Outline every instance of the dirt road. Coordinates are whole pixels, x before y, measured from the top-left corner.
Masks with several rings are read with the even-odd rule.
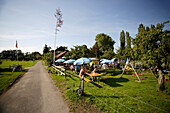
[[[69,110],[62,97],[60,93],[53,83],[48,74],[46,69],[45,68],[42,64],[42,61],[39,61],[35,66],[31,67],[27,73],[22,77],[18,83],[16,83],[13,87],[0,97],[0,113],[67,113],[70,111]]]

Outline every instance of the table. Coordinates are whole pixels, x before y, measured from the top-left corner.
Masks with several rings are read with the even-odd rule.
[[[88,75],[92,77],[92,81],[94,81],[93,78],[96,77],[100,77],[104,74],[95,73],[91,72],[92,73],[85,73]]]

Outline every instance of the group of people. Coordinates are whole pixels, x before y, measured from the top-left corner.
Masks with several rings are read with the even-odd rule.
[[[80,71],[79,76],[80,76],[82,77],[84,74],[84,78],[86,76],[87,68],[84,66],[82,66]],[[97,67],[97,65],[96,67],[93,63],[90,67],[90,71],[93,73],[100,73]],[[96,80],[96,77],[92,77],[92,80]]]
[[[81,76],[82,78],[83,74],[85,78],[87,71],[87,70],[86,66],[81,66],[80,72],[79,69],[79,65],[78,67],[76,64],[75,69],[73,65],[72,66],[71,64],[70,69],[72,72],[75,70],[76,74],[78,74],[78,70],[79,72],[79,76]],[[92,64],[89,69],[90,69],[90,72],[93,73],[100,73],[96,65]],[[95,80],[94,76],[93,79],[94,80]]]
[[[72,72],[75,71],[77,75],[79,71],[80,72],[79,75],[83,76],[81,75],[85,73],[82,72],[85,72],[86,74],[87,70],[86,66],[81,66],[81,69],[77,64],[75,67],[72,65],[71,64],[70,69]],[[96,67],[93,63],[90,67],[90,71],[92,72],[99,73],[99,71],[97,67],[97,65]]]
[[[74,69],[77,75],[78,74],[79,68],[78,64],[77,66],[76,64],[75,69],[73,65],[72,66],[71,64],[70,69],[73,73]]]

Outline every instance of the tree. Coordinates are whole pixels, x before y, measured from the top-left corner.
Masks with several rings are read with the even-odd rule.
[[[74,48],[71,48],[71,51],[67,52],[65,56],[66,58],[67,59],[71,59],[69,58],[73,59],[77,59],[83,57],[90,57],[94,55],[92,51],[89,49],[88,49],[86,45],[81,45],[83,46],[74,46]]]
[[[95,41],[96,41],[95,45],[94,45],[92,50],[93,50],[97,58],[99,58],[100,55],[100,58],[110,58],[108,59],[113,58],[114,54],[114,46],[115,42],[114,39],[113,41],[111,37],[103,33],[99,33],[101,34],[96,35]],[[110,56],[107,56],[108,55]]]
[[[41,55],[39,52],[35,52],[29,53],[31,52],[26,52],[25,57],[24,55],[24,60],[28,61],[31,60],[36,59],[34,60],[39,60],[39,59]]]
[[[1,58],[4,59],[17,60],[17,54],[18,56],[18,60],[20,60],[24,59],[24,55],[21,50],[3,50],[1,53]]]
[[[146,49],[140,49],[143,47],[141,43],[143,39],[143,36],[145,36],[145,31],[149,31],[149,27],[146,27],[146,30],[145,27],[143,24],[140,24],[138,28],[138,33],[135,38],[135,39],[132,40],[133,45],[134,45],[132,49],[132,54],[131,55],[132,59],[137,60],[141,60],[141,59],[143,56],[142,50],[144,53],[148,50]]]
[[[163,64],[168,62],[168,58],[170,55],[170,49],[169,42],[170,44],[170,39],[169,35],[166,30],[164,32],[163,29],[165,24],[169,22],[170,21],[166,21],[166,22],[160,24],[158,23],[156,27],[153,25],[151,25],[151,28],[146,27],[146,30],[145,27],[144,28],[143,24],[140,24],[138,29],[138,33],[135,38],[134,41],[134,49],[136,53],[135,52],[135,56],[141,56],[139,57],[144,64],[147,64],[151,66],[157,66],[159,70],[159,79],[158,77],[159,90],[162,91],[164,90],[164,76],[162,72],[163,68]]]
[[[43,55],[49,52],[51,48],[52,47],[48,47],[45,43],[45,46],[43,50]]]
[[[94,47],[90,48],[93,53],[94,53],[94,57],[99,58],[99,56],[103,55],[102,54],[101,50],[100,52],[100,47],[99,47],[97,42],[92,46]]]
[[[102,54],[101,58],[112,59],[114,57],[115,53],[112,51],[105,51],[103,55]]]
[[[125,49],[125,34],[123,29],[122,32],[120,34],[120,45],[121,53],[119,54],[123,54],[123,50]]]
[[[124,50],[123,49],[124,53],[123,51],[124,55],[123,55],[126,60],[128,57],[128,59],[132,59],[132,55],[133,53],[131,47],[131,38],[128,31],[127,33],[126,31],[126,46]]]
[[[103,33],[101,33],[97,35],[96,36],[95,40],[103,53],[106,51],[114,51],[114,47],[115,41],[113,41],[111,37]]]
[[[124,60],[122,59],[126,59],[125,56],[125,34],[123,29],[120,33],[120,46],[116,53],[117,53],[116,57],[119,59]]]
[[[39,52],[32,52],[32,55],[35,60],[39,60],[39,59],[41,55]]]
[[[126,32],[126,40],[127,46],[125,47],[129,49],[130,47],[131,49],[131,37],[129,36],[129,32]]]
[[[53,54],[50,52],[46,53],[43,55],[43,58],[47,64],[48,65],[52,65],[53,59]]]

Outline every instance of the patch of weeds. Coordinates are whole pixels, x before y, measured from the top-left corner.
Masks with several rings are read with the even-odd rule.
[[[83,98],[79,96],[78,96],[76,92],[75,93],[72,89],[68,89],[66,92],[66,96],[70,99],[70,101],[75,103],[76,104],[80,104],[78,103],[79,99]]]

